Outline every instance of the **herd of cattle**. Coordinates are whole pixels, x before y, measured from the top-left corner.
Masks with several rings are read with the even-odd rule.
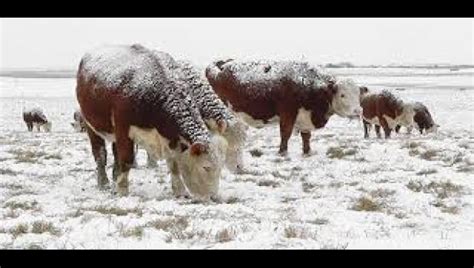
[[[242,61],[231,59],[215,61],[202,73],[187,61],[176,60],[168,54],[136,44],[129,46],[104,46],[87,53],[82,58],[78,68],[76,94],[80,109],[74,112],[72,127],[78,131],[87,132],[97,168],[98,187],[102,189],[110,187],[106,172],[107,153],[105,141],[111,142],[114,161],[112,176],[114,192],[127,196],[129,187],[128,178],[129,171],[134,165],[137,144],[147,151],[149,165],[160,159],[165,159],[171,174],[173,195],[205,200],[217,196],[220,174],[224,166],[234,173],[243,171],[242,156],[248,125],[258,127],[273,122],[279,122],[281,139],[279,152],[282,156],[287,153],[287,143],[294,129],[300,133],[303,143],[303,154],[309,154],[311,131],[324,127],[333,114],[348,118],[362,118],[366,138],[370,137],[368,132],[373,124],[379,139],[381,126],[384,130],[385,138],[389,138],[392,130],[398,131],[402,125],[410,131],[414,126],[421,132],[434,132],[438,128],[426,107],[420,103],[405,102],[386,90],[376,93],[363,86],[359,86],[349,79],[340,79],[307,62],[285,61]],[[23,111],[23,118],[31,132],[36,125],[38,132],[42,126],[46,132],[51,130],[51,123],[39,108]]]

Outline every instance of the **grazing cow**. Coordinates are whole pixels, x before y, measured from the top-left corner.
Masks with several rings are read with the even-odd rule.
[[[209,128],[220,132],[227,141],[228,145],[228,149],[226,155],[226,166],[230,171],[235,172],[243,171],[243,148],[246,138],[247,125],[232,113],[232,112],[222,101],[212,89],[204,75],[204,73],[200,73],[190,62],[181,60],[175,60],[167,53],[156,53],[160,57],[162,65],[166,66],[168,71],[172,75],[177,79],[187,84],[187,88],[197,106],[202,117]]]
[[[310,138],[312,130],[324,127],[330,116],[335,113],[344,117],[359,116],[360,112],[359,98],[360,90],[351,80],[338,80],[333,76],[325,73],[321,70],[306,63],[287,61],[237,61],[231,59],[217,61],[208,66],[205,72],[207,78],[217,95],[248,123],[256,127],[272,122],[279,121],[281,141],[279,152],[282,156],[287,153],[287,143],[294,127],[301,132],[303,143],[303,153],[307,155],[310,151]]]
[[[81,112],[78,110],[76,110],[73,115],[73,117],[74,121],[71,124],[74,129],[78,132],[85,132],[86,130],[86,125],[83,119]]]
[[[41,108],[32,108],[23,111],[23,118],[25,123],[26,123],[28,131],[32,131],[34,126],[36,126],[37,131],[40,132],[40,127],[41,129],[42,127],[45,132],[50,132],[52,127],[52,123],[47,119],[43,112]]]
[[[413,118],[414,122],[414,127],[419,130],[420,134],[423,134],[423,130],[426,133],[436,132],[439,126],[439,125],[435,123],[428,109],[423,103],[419,102],[415,102],[414,104],[414,108],[415,114]],[[401,126],[397,125],[395,129],[396,133],[399,133]],[[407,132],[410,134],[412,130],[413,126],[409,126],[408,128],[407,126]]]
[[[379,93],[366,94],[361,101],[361,105],[363,109],[362,116],[364,127],[364,137],[369,138],[369,130],[374,123],[375,129],[378,138],[381,138],[380,129],[380,125],[384,130],[385,138],[390,138],[391,131],[398,125],[407,126],[407,127],[411,126],[413,122],[414,110],[414,105],[411,103],[403,102],[402,100],[395,96],[386,89]]]
[[[227,142],[217,133],[210,131],[206,126],[192,98],[189,94],[185,84],[168,75],[154,51],[139,45],[130,46],[105,46],[85,54],[80,62],[77,78],[76,94],[85,121],[88,126],[87,130],[91,143],[93,153],[97,166],[99,187],[104,187],[108,182],[105,170],[106,160],[105,140],[111,140],[116,163],[114,167],[113,178],[116,182],[117,194],[128,195],[128,174],[134,159],[134,143],[136,142],[152,154],[155,159],[165,158],[171,172],[173,193],[177,196],[191,194],[193,198],[206,200],[217,194],[220,176],[226,151]]]

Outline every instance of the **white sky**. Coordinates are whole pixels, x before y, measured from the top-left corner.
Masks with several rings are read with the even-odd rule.
[[[403,19],[375,18],[256,18],[251,19],[241,18],[157,18],[75,19],[71,18],[31,19],[4,19],[0,19],[0,68],[76,68],[84,52],[102,44],[124,44],[139,43],[171,53],[175,57],[187,58],[198,64],[207,64],[217,57],[244,57],[294,59],[305,59],[322,63],[348,61],[358,64],[427,63],[474,64],[473,54],[474,44],[474,19],[420,18]]]

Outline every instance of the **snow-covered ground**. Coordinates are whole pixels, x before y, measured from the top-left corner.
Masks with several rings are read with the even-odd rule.
[[[259,129],[251,129],[245,151],[246,173],[237,175],[224,171],[220,189],[220,201],[206,204],[173,198],[167,169],[161,161],[157,169],[147,169],[145,151],[140,151],[138,157],[139,167],[130,172],[130,196],[120,198],[96,189],[95,165],[85,133],[75,133],[70,125],[77,104],[74,94],[74,79],[42,79],[0,78],[0,248],[286,248],[474,248],[474,216],[472,195],[474,186],[474,73],[450,75],[424,73],[418,69],[393,75],[393,69],[333,69],[335,73],[351,77],[373,89],[405,87],[406,91],[393,91],[403,99],[422,101],[429,107],[435,120],[441,127],[438,135],[398,134],[390,140],[378,140],[372,131],[370,139],[364,139],[361,123],[333,116],[324,129],[312,132],[312,156],[302,157],[300,136],[290,138],[288,157],[278,157],[279,133],[277,125]],[[28,133],[21,117],[22,106],[40,105],[53,123],[53,131],[49,133]],[[109,166],[112,158],[109,150]]]

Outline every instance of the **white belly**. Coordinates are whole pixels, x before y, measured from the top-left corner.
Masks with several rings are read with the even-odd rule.
[[[112,133],[102,132],[98,131],[86,120],[84,120],[85,122],[89,127],[91,129],[99,136],[103,139],[110,142],[115,142],[116,140],[115,135]]]
[[[311,131],[315,129],[315,127],[312,122],[311,117],[311,111],[309,111],[303,108],[300,108],[297,115],[295,125],[296,128],[301,131]]]
[[[377,125],[381,125],[380,124],[379,120],[377,116],[373,117],[372,119],[370,119],[363,117],[363,119],[371,124]]]
[[[134,126],[130,126],[129,134],[129,138],[133,140],[136,143],[145,148],[145,150],[149,153],[156,159],[160,159],[165,158],[170,155],[169,141],[165,138],[159,134],[156,128],[145,129]]]

